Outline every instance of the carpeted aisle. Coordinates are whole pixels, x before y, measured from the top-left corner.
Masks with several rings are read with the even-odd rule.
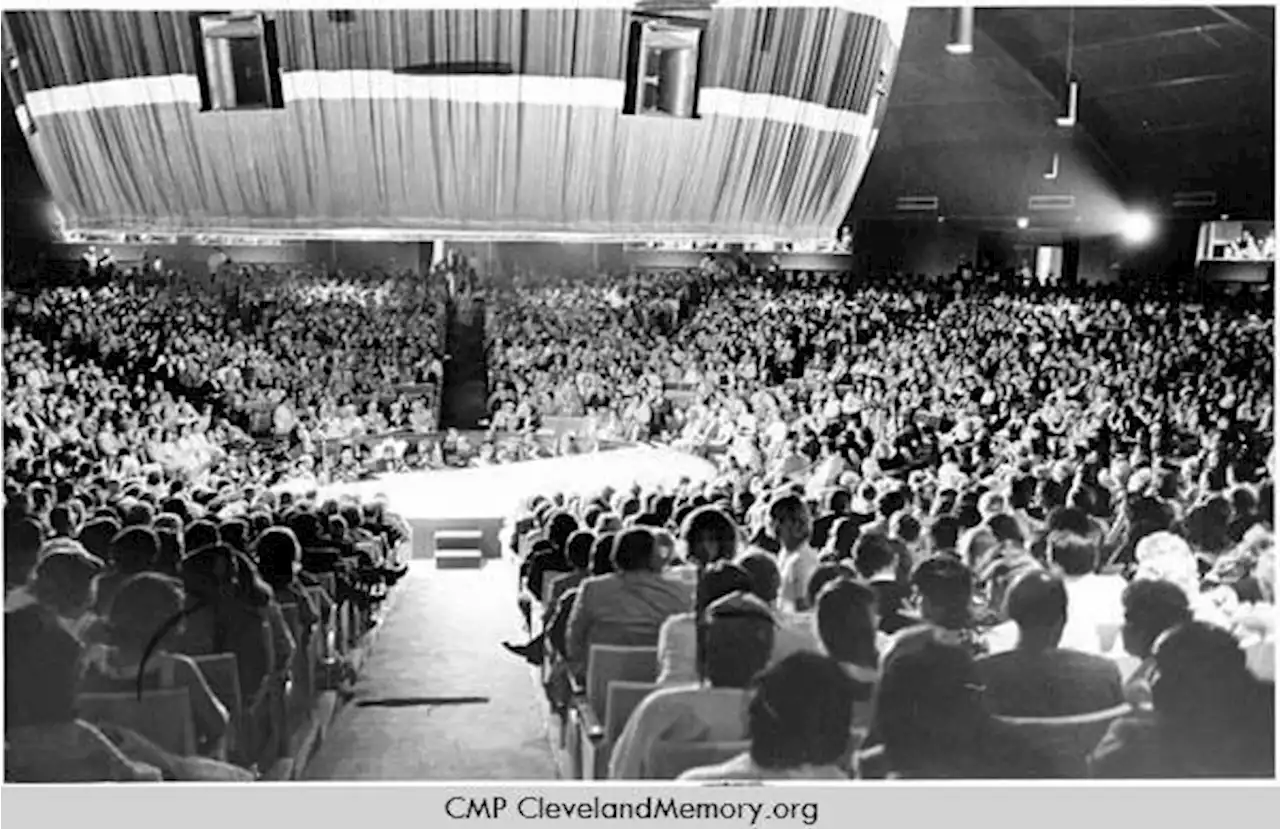
[[[554,780],[555,765],[545,729],[545,702],[536,695],[530,668],[501,649],[502,640],[521,639],[514,591],[515,575],[511,563],[489,560],[481,570],[437,570],[431,561],[414,562],[364,665],[355,698],[339,715],[306,772],[307,780]]]

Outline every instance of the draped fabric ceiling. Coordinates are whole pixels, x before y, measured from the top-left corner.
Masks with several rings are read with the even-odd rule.
[[[69,228],[151,231],[286,231],[306,233],[366,228],[494,239],[538,239],[573,233],[621,240],[674,234],[734,240],[830,238],[837,232],[872,152],[905,23],[906,9],[873,0],[829,0],[826,8],[766,8],[721,4],[712,11],[706,32],[698,120],[623,115],[628,8],[354,10],[348,23],[333,22],[324,10],[269,12],[277,31],[283,109],[201,113],[196,44],[188,12],[51,11],[6,13],[6,57],[17,56],[32,149]],[[413,76],[395,70],[423,64],[472,67],[465,71]]]

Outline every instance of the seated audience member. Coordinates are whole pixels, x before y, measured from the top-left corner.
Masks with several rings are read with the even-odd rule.
[[[776,664],[793,653],[804,651],[817,653],[821,652],[821,645],[816,632],[813,612],[787,612],[778,607],[778,595],[781,579],[778,567],[772,555],[760,552],[754,552],[742,557],[738,562],[751,578],[753,594],[772,609],[776,623],[774,649],[770,664]]]
[[[160,769],[132,760],[96,727],[76,718],[76,697],[79,691],[83,647],[69,631],[48,614],[30,606],[4,614],[5,658],[23,666],[21,670],[5,670],[5,766],[6,782],[67,783],[145,781],[158,782],[163,778]]]
[[[1137,708],[1150,708],[1152,700],[1151,687],[1156,671],[1153,649],[1161,635],[1192,620],[1190,607],[1186,594],[1174,584],[1163,581],[1143,579],[1129,583],[1123,594],[1124,620],[1121,634],[1124,652],[1140,662],[1124,684],[1125,699]]]
[[[752,580],[745,570],[729,561],[717,560],[706,568],[699,579],[694,612],[672,615],[662,625],[657,642],[659,673],[656,683],[660,685],[680,684],[700,681],[697,661],[698,648],[696,618],[698,614],[704,614],[711,604],[726,596],[741,592],[751,592]]]
[[[4,534],[5,612],[13,611],[37,603],[28,586],[28,581],[38,561],[44,543],[43,530],[39,522],[27,517],[13,522],[6,517]]]
[[[549,572],[569,572],[571,568],[565,554],[568,539],[578,528],[577,519],[565,512],[558,512],[548,522],[545,544],[537,546],[521,569],[525,576],[525,586],[534,601],[541,602],[543,598],[543,583],[545,575]]]
[[[880,660],[877,643],[876,595],[870,587],[850,580],[842,580],[826,585],[818,595],[816,603],[816,625],[826,654],[837,661],[853,682],[853,729],[864,732],[871,724],[871,705],[880,675]]]
[[[1100,534],[1083,535],[1073,532],[1060,530],[1049,534],[1047,550],[1050,561],[1060,569],[1066,586],[1069,613],[1061,646],[1088,653],[1107,653],[1114,644],[1123,619],[1121,596],[1126,584],[1121,576],[1097,574]]]
[[[840,665],[828,657],[813,653],[795,653],[757,677],[746,713],[746,733],[750,740],[749,751],[722,764],[692,769],[678,778],[684,781],[835,780],[849,777],[844,768],[851,749],[850,733],[855,694],[855,683]]]
[[[646,779],[652,776],[650,758],[654,746],[660,742],[721,742],[744,739],[746,723],[743,716],[752,679],[766,666],[772,649],[773,621],[768,609],[752,595],[741,592],[720,599],[706,608],[705,659],[707,686],[697,683],[658,690],[646,698],[633,713],[613,749],[609,766],[609,779]]]
[[[898,550],[890,539],[881,533],[863,534],[858,540],[854,554],[854,560],[857,571],[876,594],[878,611],[880,615],[880,631],[891,636],[917,622],[904,613],[910,603],[910,589],[898,580],[899,564]]]
[[[810,610],[800,614],[812,619],[817,597],[821,590],[833,581],[854,578],[855,574],[851,568],[835,563],[823,563],[814,571],[806,588],[805,603]]]
[[[815,549],[821,550],[827,547],[832,537],[832,531],[837,522],[846,517],[850,508],[852,496],[848,489],[838,488],[828,493],[825,499],[825,508],[822,515],[814,520],[810,542],[811,546]]]
[[[1138,711],[1116,721],[1090,758],[1090,775],[1100,778],[1131,779],[1165,779],[1242,777],[1273,778],[1275,774],[1275,686],[1257,681],[1247,669],[1244,653],[1231,633],[1200,622],[1189,622],[1163,634],[1154,647],[1155,679],[1152,688],[1153,712]]]
[[[882,743],[889,776],[918,779],[982,779],[1047,777],[1051,766],[1004,725],[992,717],[984,703],[980,676],[968,649],[928,638],[920,645],[895,656],[885,665],[877,693],[873,723],[874,739]]]
[[[564,596],[579,586],[583,580],[591,575],[592,552],[597,540],[595,534],[588,530],[578,530],[570,537],[566,545],[566,556],[572,570],[562,575],[553,582],[549,601],[542,610],[542,633],[527,643],[520,645],[508,642],[502,643],[505,649],[534,665],[541,665],[545,658],[546,640]]]
[[[265,531],[257,541],[256,550],[259,571],[264,581],[272,590],[275,599],[280,605],[291,604],[297,607],[299,624],[305,640],[296,644],[300,648],[307,648],[306,638],[321,620],[321,612],[315,600],[300,580],[302,549],[292,531],[284,527],[274,527]]]
[[[809,509],[803,499],[795,495],[782,495],[769,506],[769,517],[774,535],[780,542],[779,566],[781,571],[780,601],[782,609],[792,612],[802,612],[810,609],[807,605],[807,588],[813,573],[819,566],[818,555],[809,544],[812,525]]]
[[[112,540],[110,547],[110,571],[99,578],[98,583],[97,608],[100,615],[109,616],[111,602],[119,586],[134,575],[153,570],[159,551],[159,542],[154,531],[147,526],[128,526]]]
[[[36,566],[31,589],[40,607],[53,614],[67,630],[84,643],[87,635],[99,622],[98,616],[92,612],[96,596],[95,581],[104,568],[103,562],[85,552],[76,544],[74,549],[64,548],[44,556]]]
[[[1016,581],[1007,596],[1007,614],[1017,625],[1020,634],[1015,650],[987,656],[977,662],[978,672],[985,686],[988,705],[993,714],[1014,717],[1061,717],[1102,711],[1123,704],[1120,671],[1113,660],[1058,646],[1069,614],[1068,596],[1062,580],[1044,572],[1030,572]]]
[[[625,646],[656,647],[660,627],[668,617],[688,610],[693,605],[693,598],[685,586],[666,578],[655,567],[655,547],[652,532],[643,528],[632,528],[617,536],[611,557],[618,572],[586,579],[580,584],[568,624],[565,657],[580,671],[585,669],[591,645],[602,644]]]
[[[197,664],[188,657],[169,650],[177,631],[154,642],[155,636],[180,614],[183,602],[179,585],[159,574],[138,574],[120,585],[117,595],[124,598],[113,606],[107,621],[109,633],[107,643],[90,648],[81,690],[98,693],[136,693],[174,688],[186,688],[189,693],[196,730],[198,754],[207,754],[228,728],[228,711],[212,691]],[[145,653],[150,645],[152,649],[148,658]]]
[[[899,656],[932,642],[960,646],[975,656],[983,654],[987,648],[977,632],[973,611],[973,576],[969,568],[957,559],[947,556],[934,556],[917,566],[911,577],[912,584],[919,596],[919,612],[922,622],[899,632],[894,638],[885,657],[885,665]]]
[[[184,629],[172,648],[177,652],[197,656],[231,652],[235,654],[247,710],[260,709],[272,693],[280,688],[291,663],[295,646],[271,589],[248,558],[224,545],[216,544],[189,554],[182,564],[182,579],[187,601],[182,614]]]

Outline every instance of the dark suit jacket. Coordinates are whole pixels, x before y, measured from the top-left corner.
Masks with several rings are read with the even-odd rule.
[[[877,598],[877,608],[880,618],[879,631],[889,635],[895,634],[899,631],[917,624],[918,620],[905,616],[902,611],[911,595],[910,589],[897,581],[888,581],[876,580],[869,583]]]
[[[1122,683],[1118,667],[1114,661],[1103,657],[1067,649],[1057,648],[1046,651],[1015,650],[984,657],[976,664],[986,688],[986,697],[992,713],[1003,716],[1022,717],[1061,717],[1097,712],[1120,705],[1124,702]]]

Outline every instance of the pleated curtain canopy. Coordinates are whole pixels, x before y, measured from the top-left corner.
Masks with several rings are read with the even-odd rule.
[[[906,7],[872,0],[828,0],[824,7],[769,7],[720,1],[701,15],[695,118],[625,114],[634,5],[600,2],[587,7],[262,12],[261,16],[212,20],[186,11],[38,11],[5,13],[6,82],[28,126],[28,141],[69,230],[171,233],[254,232],[319,236],[364,230],[426,238],[641,240],[675,235],[736,241],[834,239],[873,151],[905,24]],[[233,101],[238,108],[209,107],[210,96]],[[688,67],[684,53],[667,63]],[[676,105],[694,106],[686,93]]]

